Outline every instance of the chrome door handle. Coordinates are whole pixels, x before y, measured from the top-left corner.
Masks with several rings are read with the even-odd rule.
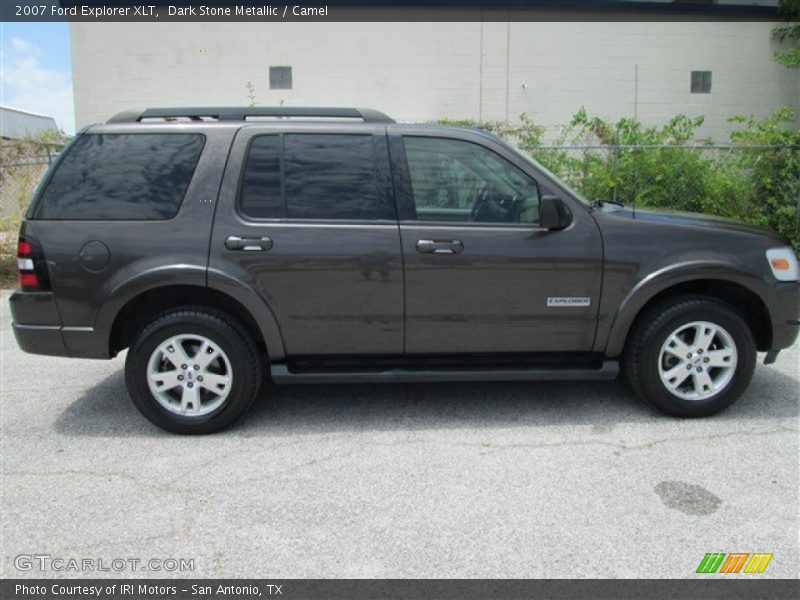
[[[271,249],[273,244],[272,240],[268,237],[251,238],[235,236],[229,236],[225,241],[225,247],[230,250],[259,251],[266,251]]]
[[[429,254],[458,254],[464,251],[464,244],[459,240],[418,240],[415,246],[417,252]]]

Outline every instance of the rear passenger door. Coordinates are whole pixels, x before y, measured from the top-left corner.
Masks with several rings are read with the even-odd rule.
[[[208,267],[246,282],[260,294],[277,319],[286,355],[301,356],[325,354],[400,354],[403,349],[403,281],[401,248],[388,161],[388,149],[384,126],[354,125],[248,125],[236,134],[217,207]]]

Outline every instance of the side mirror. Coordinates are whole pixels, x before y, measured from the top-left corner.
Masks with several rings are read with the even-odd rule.
[[[540,201],[540,219],[539,226],[551,230],[562,230],[569,226],[572,220],[572,215],[565,203],[560,197],[549,195],[544,195]]]

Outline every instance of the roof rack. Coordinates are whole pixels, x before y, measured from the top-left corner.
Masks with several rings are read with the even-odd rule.
[[[393,119],[381,112],[373,109],[334,107],[294,107],[278,106],[276,107],[188,107],[166,108],[150,108],[142,110],[130,110],[121,112],[109,119],[106,123],[131,123],[140,122],[145,119],[158,118],[168,119],[187,118],[194,120],[216,119],[222,121],[243,121],[250,117],[289,117],[312,118],[344,118],[361,119],[366,123],[394,123]]]

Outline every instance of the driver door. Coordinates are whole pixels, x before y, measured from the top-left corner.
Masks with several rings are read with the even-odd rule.
[[[392,130],[390,137],[404,264],[406,297],[405,352],[409,354],[590,351],[593,344],[602,273],[602,248],[598,228],[586,210],[569,202],[573,222],[564,230],[552,231],[539,227],[539,199],[546,193],[562,193],[519,156],[487,136],[470,132],[454,132],[452,137],[441,137],[441,131]]]

